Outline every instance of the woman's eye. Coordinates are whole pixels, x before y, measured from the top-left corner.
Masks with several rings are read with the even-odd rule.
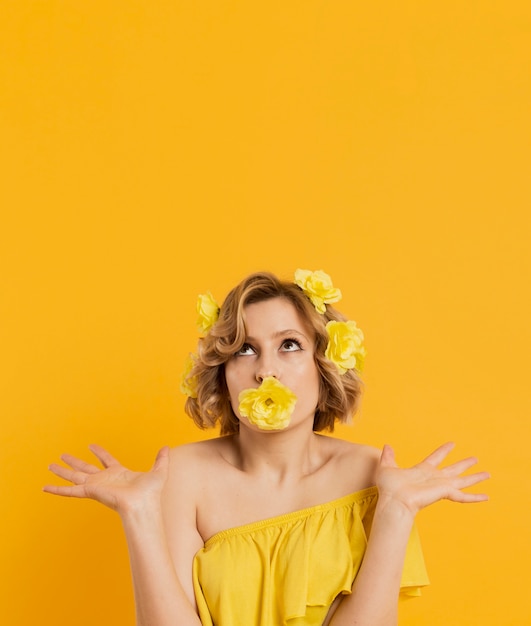
[[[295,351],[302,350],[302,348],[301,343],[294,339],[287,339],[285,340],[284,340],[281,347],[282,351]]]
[[[249,344],[246,343],[236,352],[236,356],[246,355],[250,355],[255,354],[254,348]]]

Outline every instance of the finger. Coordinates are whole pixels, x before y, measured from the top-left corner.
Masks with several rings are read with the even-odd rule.
[[[459,503],[475,503],[479,502],[488,501],[489,498],[487,494],[482,493],[478,494],[463,492],[459,490],[455,490],[450,492],[447,497],[448,500]]]
[[[92,444],[88,447],[94,455],[100,460],[102,464],[105,468],[113,466],[120,465],[119,461],[112,456],[109,452],[102,447],[96,444]]]
[[[394,468],[398,467],[397,465],[393,448],[390,445],[386,444],[383,447],[380,459],[380,467],[389,467]]]
[[[65,486],[51,485],[47,485],[43,487],[43,491],[50,494],[62,496],[67,497],[77,497],[79,498],[86,497],[85,491],[82,485]]]
[[[156,472],[157,471],[164,470],[167,468],[169,461],[169,450],[170,450],[168,446],[163,446],[165,447],[161,448],[157,454],[152,470]]]
[[[448,467],[443,468],[443,473],[452,476],[456,476],[461,474],[474,465],[478,462],[477,458],[473,457],[468,458],[464,459],[447,466]]]
[[[481,482],[490,478],[490,474],[487,472],[479,472],[477,473],[464,476],[457,479],[456,483],[459,489],[463,489],[477,484]]]
[[[446,457],[454,447],[455,444],[452,442],[448,442],[440,446],[423,460],[423,463],[427,463],[435,467],[437,467]]]
[[[86,474],[57,464],[51,464],[48,469],[57,476],[75,484],[83,484],[86,480]]]
[[[71,455],[67,454],[60,455],[62,460],[69,465],[74,469],[84,472],[88,474],[93,474],[97,473],[101,471],[101,469],[91,464]]]

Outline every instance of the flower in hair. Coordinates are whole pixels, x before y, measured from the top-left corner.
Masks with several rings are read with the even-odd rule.
[[[295,282],[304,292],[309,298],[319,313],[325,313],[327,304],[338,302],[342,296],[341,292],[338,288],[334,288],[330,276],[321,270],[313,272],[309,270],[297,269],[295,272]]]
[[[239,411],[242,416],[247,417],[249,421],[263,430],[281,430],[288,426],[297,400],[296,395],[274,377],[265,377],[259,388],[245,389],[239,395]]]
[[[364,333],[359,329],[354,321],[341,322],[335,321],[328,321],[326,328],[329,338],[329,342],[325,352],[326,358],[335,363],[340,373],[343,374],[350,369],[362,370],[366,351],[363,345]]]
[[[185,364],[184,370],[181,379],[180,388],[181,392],[191,398],[197,398],[197,380],[195,376],[191,376],[191,373],[196,361],[197,357],[190,353],[187,358]]]
[[[199,331],[202,335],[206,335],[218,319],[220,308],[210,292],[198,296],[197,305],[197,310],[198,316],[197,324]]]

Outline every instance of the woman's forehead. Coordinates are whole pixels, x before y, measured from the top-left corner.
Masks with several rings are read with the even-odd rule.
[[[294,330],[306,335],[313,335],[313,331],[310,324],[304,319],[300,313],[289,299],[280,297],[270,299],[252,303],[245,306],[243,310],[246,332],[251,335],[260,332],[264,332],[268,331],[272,333],[282,332],[286,330]]]

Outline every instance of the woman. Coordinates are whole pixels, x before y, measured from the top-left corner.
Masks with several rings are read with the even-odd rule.
[[[389,626],[397,623],[397,601],[400,590],[414,594],[427,580],[413,522],[417,511],[443,498],[462,503],[485,501],[486,495],[461,491],[488,478],[487,472],[461,475],[477,462],[471,457],[438,470],[453,445],[445,444],[409,470],[397,468],[391,448],[385,445],[383,451],[321,435],[318,431],[333,430],[335,420],[346,421],[354,412],[360,397],[359,371],[364,355],[361,331],[331,306],[342,296],[325,273],[297,270],[294,284],[264,273],[250,275],[231,291],[220,310],[209,294],[199,299],[200,325],[203,335],[182,386],[188,396],[186,409],[201,428],[220,423],[221,437],[160,451],[150,473],[130,472],[100,446],[90,447],[104,469],[68,455],[61,457],[68,467],[53,464],[50,471],[73,484],[44,487],[51,494],[96,499],[121,515],[130,553],[138,626],[213,624],[220,626],[343,625]]]

